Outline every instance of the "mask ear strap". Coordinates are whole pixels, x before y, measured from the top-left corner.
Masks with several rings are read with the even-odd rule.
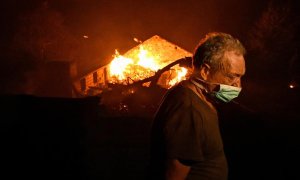
[[[213,95],[216,91],[209,92],[203,85],[196,81],[204,82],[202,83],[209,84],[213,84],[218,85],[220,84],[210,83],[208,82],[196,77],[195,77],[191,79],[190,80],[193,85],[194,85],[197,92],[196,93],[194,89],[193,91],[197,94],[201,94],[205,95],[206,98],[210,100],[208,101],[212,103],[217,103],[218,105],[219,101],[218,99],[213,96],[215,95]],[[201,89],[201,91],[198,90]],[[220,86],[219,87],[220,89]]]
[[[206,88],[195,79],[194,78],[190,78],[189,80],[191,84],[193,87],[190,86],[189,88],[201,99],[202,99],[208,102],[208,104],[212,103],[206,99],[209,98],[210,100],[209,95],[209,94]],[[214,109],[213,106],[212,108]],[[211,106],[210,104],[209,106]]]
[[[194,88],[190,88],[198,97],[206,102],[207,102],[207,104],[212,110],[216,112],[216,110],[212,103],[213,103],[213,102],[209,94],[206,90],[205,88],[200,88],[197,84],[199,83],[195,82],[197,83],[196,85],[194,80],[194,82],[192,81],[191,81],[194,86]]]
[[[195,87],[196,91],[192,89],[196,94],[202,94],[209,99],[213,100],[212,99],[211,93],[209,93],[209,91],[201,84],[196,81],[197,80],[192,79],[190,80],[191,82]],[[203,82],[205,83],[204,80]]]
[[[192,80],[202,87],[203,87],[207,94],[208,92],[209,94],[208,85],[213,85],[213,91],[218,91],[220,88],[220,84],[214,83],[209,82],[204,80],[197,77],[193,77],[193,78]],[[206,87],[199,83],[198,83],[199,81],[205,84],[206,86]]]
[[[197,89],[198,89],[198,88],[202,90],[206,93],[208,92],[206,88],[207,87],[205,87],[201,84],[196,81],[200,81],[204,83],[206,82],[198,78],[193,78],[189,80],[192,82],[190,83],[194,84]]]

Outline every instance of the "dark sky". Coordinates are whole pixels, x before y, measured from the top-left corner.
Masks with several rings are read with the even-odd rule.
[[[77,0],[71,5],[60,2],[55,5],[65,13],[66,20],[78,36],[86,33],[90,37],[89,41],[94,43],[99,56],[106,60],[111,58],[111,55],[116,47],[123,53],[137,44],[132,40],[135,37],[143,41],[154,35],[158,35],[176,44],[189,51],[193,51],[194,47],[202,36],[209,31],[225,31],[241,38],[245,35],[248,29],[258,17],[261,11],[264,7],[266,3],[256,3],[253,1],[246,1],[232,0],[223,2],[207,0],[202,1],[196,0],[187,0],[183,1],[177,0],[170,1],[164,0],[141,1],[133,0],[114,1],[102,0],[98,1],[94,0],[87,1],[81,0]]]
[[[65,24],[70,28],[70,32],[76,36],[80,41],[90,47],[91,58],[80,64],[86,67],[92,67],[96,64],[104,64],[109,61],[116,47],[122,54],[137,44],[132,40],[135,37],[143,41],[154,35],[158,35],[176,44],[189,51],[193,51],[194,47],[203,36],[210,31],[223,31],[234,35],[243,40],[247,34],[249,29],[261,14],[261,11],[266,7],[267,1],[251,0],[239,1],[241,0],[229,0],[225,1],[215,0],[172,0],[120,0],[116,1],[110,0],[54,0],[48,1],[49,7],[61,12],[65,19]],[[1,2],[1,24],[6,24],[2,27],[1,40],[9,40],[9,35],[13,33],[16,25],[16,18],[31,11],[43,1],[41,0],[34,0],[24,1],[13,0],[5,2]],[[88,35],[89,39],[83,39],[82,35]]]
[[[125,0],[121,1],[93,0],[87,1],[81,0],[73,1],[72,5],[59,2],[54,5],[66,14],[66,19],[77,33],[85,33],[90,34],[91,38],[108,39],[112,40],[121,37],[125,40],[134,37],[144,39],[156,34],[160,35],[166,38],[179,43],[187,49],[192,49],[205,32],[218,30],[236,34],[243,33],[250,24],[252,25],[254,19],[259,15],[264,3],[257,4],[253,1],[243,1],[235,0],[219,2],[220,1],[205,1],[189,0],[181,1],[177,0],[171,1],[161,0],[147,1]]]

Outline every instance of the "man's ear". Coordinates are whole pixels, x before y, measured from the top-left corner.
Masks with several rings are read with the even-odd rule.
[[[210,72],[210,66],[207,64],[203,64],[200,69],[200,76],[201,76],[203,80],[207,80]]]

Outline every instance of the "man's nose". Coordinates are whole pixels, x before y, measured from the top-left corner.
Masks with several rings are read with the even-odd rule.
[[[233,82],[232,86],[237,87],[241,87],[241,78],[239,78]]]

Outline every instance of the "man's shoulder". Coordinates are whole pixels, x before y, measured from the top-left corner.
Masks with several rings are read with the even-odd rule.
[[[180,83],[176,85],[167,91],[165,95],[165,98],[174,100],[179,101],[189,101],[191,100],[191,96],[193,96],[193,91],[184,84],[186,82],[180,82]]]
[[[185,104],[191,106],[191,104],[193,109],[197,109],[199,111],[211,112],[212,110],[215,114],[216,112],[215,107],[207,102],[207,100],[205,100],[204,95],[200,96],[195,91],[197,90],[193,90],[193,85],[190,80],[186,80],[179,83],[179,84],[170,89],[167,95],[166,95],[169,100],[170,101],[174,102],[174,101]]]
[[[183,81],[174,86],[166,92],[168,93],[166,94],[175,94],[188,95],[192,93],[193,93],[191,89],[187,86],[188,81],[186,80]]]
[[[184,81],[183,81],[178,84],[170,89],[169,90],[166,94],[166,96],[177,97],[180,99],[182,99],[187,100],[187,99],[191,100],[204,101],[203,98],[203,97],[198,96],[196,90],[193,90],[193,85],[190,81],[186,80]]]

